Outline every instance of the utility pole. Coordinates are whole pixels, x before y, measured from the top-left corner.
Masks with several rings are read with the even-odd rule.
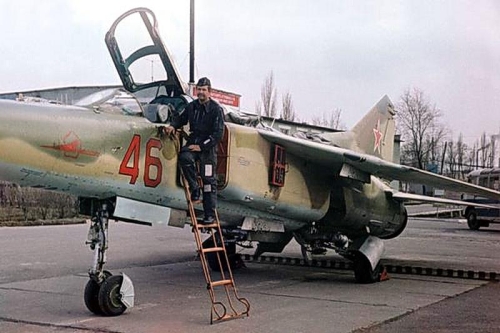
[[[189,83],[190,85],[194,85],[195,81],[194,77],[195,61],[194,47],[195,39],[195,22],[194,24],[195,18],[195,0],[190,0],[190,76]]]
[[[444,162],[445,160],[446,152],[448,143],[446,140],[445,143],[444,149],[442,155],[441,163],[440,174],[443,175]]]

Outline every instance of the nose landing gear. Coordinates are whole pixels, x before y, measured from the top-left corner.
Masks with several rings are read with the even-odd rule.
[[[125,312],[127,308],[133,307],[134,303],[134,288],[131,280],[126,274],[117,275],[113,275],[108,271],[103,269],[106,259],[109,211],[106,204],[102,204],[101,208],[98,210],[92,220],[88,236],[88,241],[86,242],[94,252],[94,257],[93,264],[89,271],[89,275],[90,279],[87,283],[84,293],[84,300],[87,307],[93,314],[108,316],[118,316]]]

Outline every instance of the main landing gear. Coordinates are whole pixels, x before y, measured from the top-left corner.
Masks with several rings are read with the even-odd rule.
[[[381,277],[384,272],[380,260],[384,250],[384,246],[383,242],[380,238],[372,236],[367,236],[355,240],[350,246],[348,250],[348,256],[353,262],[354,273],[356,282],[367,284],[381,281]]]
[[[311,237],[315,233],[302,230],[302,233],[296,233],[295,238],[300,245],[304,262],[311,263],[314,255],[325,254],[326,248],[330,248],[353,263],[353,269],[356,282],[365,284],[377,282],[387,279],[387,274],[383,267],[379,262],[384,250],[384,246],[383,242],[380,238],[373,236],[364,236],[351,240],[343,234],[336,233],[323,238]]]
[[[102,269],[106,261],[106,256],[108,232],[108,224],[109,212],[107,203],[102,205],[93,216],[89,232],[87,243],[94,252],[93,264],[89,271],[89,275],[90,279],[85,287],[84,296],[85,303],[88,309],[94,314],[106,316],[114,316],[121,315],[128,308],[133,307],[134,303],[134,288],[131,280],[126,274],[116,275],[112,275],[109,271]]]

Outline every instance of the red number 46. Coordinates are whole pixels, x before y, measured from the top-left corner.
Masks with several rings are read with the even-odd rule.
[[[162,173],[162,167],[161,160],[157,157],[151,155],[153,148],[160,150],[162,146],[161,141],[151,137],[146,144],[146,152],[144,170],[144,176],[143,178],[145,186],[150,187],[156,187],[161,183]],[[133,137],[121,163],[119,170],[119,174],[127,175],[131,177],[130,184],[135,184],[139,174],[139,162],[141,142],[141,136],[136,134]],[[151,167],[156,167],[156,175],[153,179],[151,175]]]

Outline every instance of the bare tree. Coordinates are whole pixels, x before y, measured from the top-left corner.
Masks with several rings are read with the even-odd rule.
[[[474,144],[470,153],[469,160],[470,158],[470,166],[475,169],[477,169],[479,164],[478,155],[479,153],[478,148],[479,144],[477,140],[474,143]]]
[[[471,156],[472,162],[470,165],[476,168],[486,168],[494,166],[495,153],[496,147],[496,135],[491,135],[490,140],[484,131],[478,141],[477,139],[471,152]]]
[[[466,163],[467,145],[463,141],[463,136],[461,132],[456,143],[453,140],[446,142],[447,146],[447,149],[445,153],[446,164],[448,165],[448,175],[453,178],[460,179],[465,179],[465,174],[469,172],[471,166],[464,164]]]
[[[467,145],[463,142],[463,134],[461,133],[460,132],[459,137],[456,146],[456,154],[457,170],[458,178],[463,179],[465,178],[465,169],[463,168],[464,164],[466,161],[467,149],[468,149]]]
[[[441,147],[445,131],[441,124],[438,121],[441,116],[440,110],[433,106],[425,99],[423,91],[416,88],[404,92],[398,105],[398,128],[400,133],[402,133],[402,141],[406,143],[402,146],[402,154],[401,158],[404,163],[413,165],[421,169],[425,169],[429,160],[434,162],[439,161],[439,147]]]
[[[260,101],[259,102],[255,102],[255,109],[256,115],[257,113],[260,117],[262,114],[262,107]]]
[[[442,126],[438,124],[433,124],[430,128],[428,137],[426,139],[426,143],[428,160],[427,162],[430,166],[435,172],[442,172],[443,170],[439,170],[439,166],[440,162],[444,156],[445,152],[446,143],[445,138],[447,130]]]
[[[496,154],[497,148],[496,140],[498,137],[498,135],[492,135],[490,138],[490,163],[489,163],[491,167],[494,167],[495,163]]]
[[[273,71],[271,71],[267,77],[266,77],[261,89],[261,100],[258,108],[256,105],[256,111],[260,111],[257,113],[260,115],[262,111],[264,116],[272,117],[276,117],[277,112],[276,107],[277,90],[275,86],[274,77]]]
[[[342,109],[338,108],[337,108],[329,112],[327,112],[323,113],[322,117],[314,116],[311,121],[313,125],[322,126],[331,128],[336,129],[340,129],[345,130],[346,128],[345,124],[343,123],[341,119],[342,113]]]
[[[294,121],[296,117],[293,105],[292,97],[290,93],[291,92],[286,92],[282,97],[282,105],[281,118],[285,120],[292,121]]]
[[[478,149],[478,154],[480,151],[480,161],[479,159],[480,164],[479,164],[481,168],[487,167],[487,163],[489,154],[490,143],[487,143],[487,137],[485,132],[483,132],[480,139],[480,146]]]

